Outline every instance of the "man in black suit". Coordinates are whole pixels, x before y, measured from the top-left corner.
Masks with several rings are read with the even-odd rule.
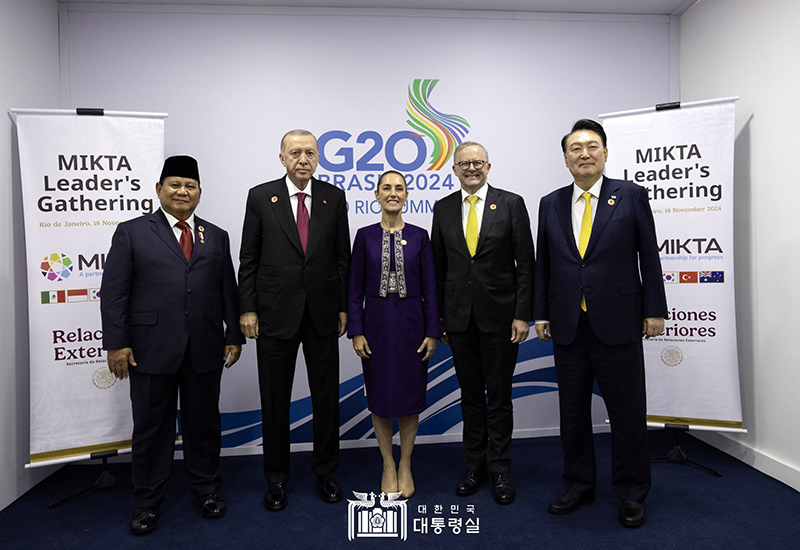
[[[134,534],[146,534],[156,529],[167,487],[174,449],[177,399],[180,388],[184,464],[195,500],[205,518],[220,518],[227,509],[220,492],[220,461],[221,427],[218,403],[222,370],[238,361],[244,339],[239,328],[237,291],[227,232],[194,215],[201,193],[198,165],[193,157],[179,156],[166,159],[156,191],[162,207],[156,212],[119,224],[106,260],[100,295],[103,336],[110,371],[119,379],[129,378],[133,417],[132,456],[135,514],[129,525]]]
[[[455,150],[453,170],[461,182],[462,189],[435,203],[431,238],[436,264],[438,297],[445,335],[441,341],[451,346],[456,373],[461,389],[461,405],[463,421],[463,441],[468,468],[456,486],[456,495],[467,496],[476,493],[488,467],[492,477],[492,496],[498,504],[509,504],[514,501],[515,491],[509,477],[511,461],[509,457],[513,427],[512,382],[519,344],[527,338],[532,312],[534,253],[529,217],[522,196],[489,186],[486,182],[491,167],[486,149],[477,142],[464,142]]]
[[[339,457],[339,372],[338,338],[346,331],[350,245],[345,195],[342,190],[312,177],[318,162],[318,146],[315,137],[306,130],[292,130],[283,137],[279,157],[287,172],[285,177],[253,187],[248,194],[240,254],[239,287],[242,332],[249,338],[257,338],[258,371],[262,408],[264,471],[268,486],[264,499],[265,508],[272,511],[282,510],[288,503],[285,485],[289,478],[290,446],[290,407],[293,381],[299,345],[303,345],[313,409],[313,449],[311,467],[317,478],[317,489],[323,502],[339,502],[343,492],[333,476]]]
[[[559,393],[561,439],[564,452],[564,492],[549,504],[551,514],[568,514],[595,500],[595,463],[591,411],[593,382],[596,378],[608,412],[612,435],[612,489],[620,500],[619,521],[625,527],[639,527],[647,521],[643,503],[651,485],[649,448],[647,438],[645,384],[642,337],[658,336],[663,330],[667,309],[654,222],[645,188],[630,182],[607,178],[602,174],[608,154],[605,131],[596,121],[580,119],[560,142],[565,162],[575,182],[541,198],[538,223],[535,297],[536,335],[545,342],[552,338]]]

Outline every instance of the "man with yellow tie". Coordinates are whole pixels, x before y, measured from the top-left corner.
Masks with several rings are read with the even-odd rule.
[[[536,335],[545,342],[552,338],[559,393],[561,442],[564,452],[564,492],[549,504],[551,514],[568,514],[595,500],[596,474],[591,415],[593,383],[596,379],[608,411],[612,434],[612,489],[621,502],[618,521],[625,527],[640,527],[647,520],[643,504],[651,485],[649,451],[647,437],[645,383],[642,337],[658,336],[663,330],[667,309],[654,222],[645,188],[630,182],[607,178],[602,174],[608,154],[604,129],[596,121],[580,119],[560,142],[566,163],[575,182],[541,198],[538,223],[534,310]]]
[[[515,490],[509,478],[511,437],[513,429],[512,383],[519,344],[527,338],[532,317],[534,253],[529,216],[522,197],[486,184],[491,166],[486,149],[477,142],[464,142],[455,149],[453,169],[461,184],[461,189],[437,202],[434,209],[431,239],[436,266],[438,300],[444,335],[441,340],[452,348],[454,365],[461,390],[461,406],[463,422],[463,444],[466,457],[466,471],[456,486],[456,495],[468,496],[477,492],[481,483],[486,480],[487,466],[491,476],[492,497],[498,504],[511,504],[515,498]]]

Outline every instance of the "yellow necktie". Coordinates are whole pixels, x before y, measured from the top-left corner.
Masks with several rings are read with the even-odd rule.
[[[471,195],[466,198],[470,202],[470,207],[467,220],[466,231],[466,241],[471,256],[475,255],[477,249],[479,232],[478,229],[478,220],[477,211],[475,205],[479,197]]]
[[[579,252],[582,259],[584,256],[590,239],[592,226],[592,210],[590,200],[591,194],[587,192],[582,194],[582,197],[585,201],[585,206],[582,218],[579,239]],[[581,308],[583,311],[587,311],[585,295],[582,295]]]

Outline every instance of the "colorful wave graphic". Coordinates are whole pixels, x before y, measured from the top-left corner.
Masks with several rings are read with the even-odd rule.
[[[432,92],[438,83],[440,79],[416,79],[409,86],[409,90],[407,104],[408,124],[421,135],[426,136],[433,142],[433,151],[431,155],[431,164],[427,170],[439,170],[445,165],[468,132],[470,127],[467,121],[462,116],[441,113],[430,104],[429,99]]]

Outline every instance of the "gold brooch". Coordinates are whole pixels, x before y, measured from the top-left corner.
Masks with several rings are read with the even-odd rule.
[[[271,203],[276,203],[278,200],[277,196],[273,196],[271,200],[273,202]]]
[[[497,207],[496,204],[491,204],[490,207],[491,210],[496,210]]]
[[[614,199],[608,199],[608,204],[611,206],[613,206],[615,203]]]

